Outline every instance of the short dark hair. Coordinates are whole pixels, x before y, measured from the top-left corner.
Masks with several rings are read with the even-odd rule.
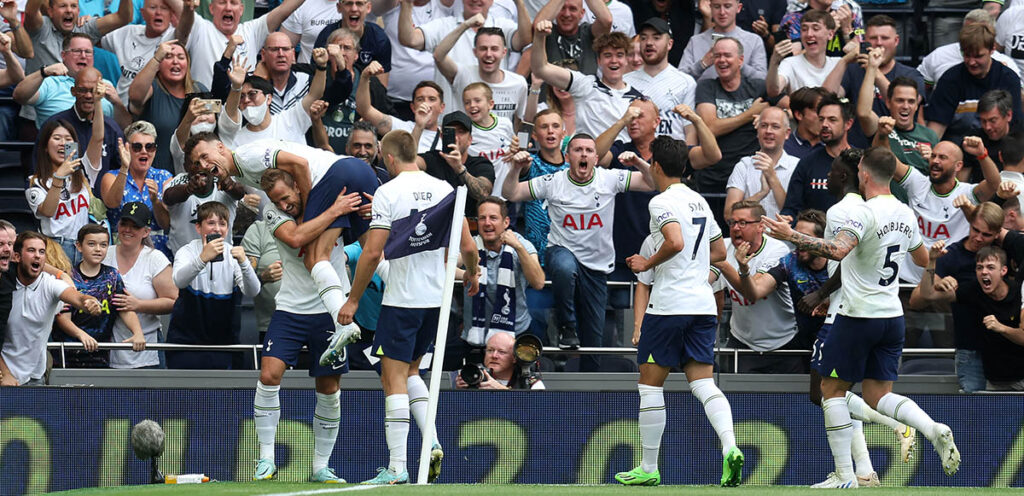
[[[852,120],[854,116],[853,108],[847,99],[843,98],[841,99],[833,93],[829,92],[822,97],[818,104],[816,109],[819,114],[823,108],[827,106],[836,105],[840,107],[841,115],[844,122]]]
[[[421,88],[427,87],[431,88],[438,92],[440,100],[444,100],[444,92],[442,88],[435,82],[430,80],[423,80],[416,85],[412,93],[413,97],[413,100],[415,100],[415,96]]]
[[[984,93],[978,101],[977,109],[977,113],[987,112],[993,109],[998,109],[1001,116],[1006,117],[1012,110],[1013,103],[1011,95],[1006,91],[1002,89],[992,89]]]
[[[854,148],[849,148],[842,151],[833,161],[832,167],[838,167],[848,169],[847,179],[851,186],[855,188],[859,187],[858,166],[864,154],[864,149]]]
[[[20,252],[25,242],[32,239],[36,239],[40,240],[46,245],[48,238],[39,232],[31,231],[26,231],[19,234],[16,238],[13,248],[14,252]]]
[[[500,214],[502,218],[509,218],[507,202],[500,197],[491,195],[486,197],[478,202],[478,213],[481,206],[488,203],[497,205],[499,208]]]
[[[225,221],[230,221],[230,214],[228,208],[223,204],[218,201],[209,201],[202,204],[197,208],[196,215],[196,222],[202,222],[211,216],[215,216],[219,217]],[[262,178],[261,180],[261,187],[262,185]]]
[[[814,10],[812,9],[805,13],[801,19],[801,25],[812,22],[822,23],[828,30],[834,31],[837,27],[835,21],[830,12]]]
[[[1007,266],[1007,256],[1005,251],[1001,247],[990,245],[989,246],[985,246],[978,250],[975,261],[978,263],[994,258],[1003,266]]]
[[[873,16],[866,21],[865,28],[874,27],[889,26],[897,30],[898,30],[898,25],[896,20],[890,16],[883,14],[879,14]]]
[[[887,146],[876,146],[866,150],[862,159],[861,163],[874,180],[879,181],[885,180],[887,182],[893,175],[897,166],[897,160],[891,149]]]
[[[801,113],[805,110],[809,109],[813,109],[817,110],[817,105],[819,101],[824,95],[828,94],[827,90],[821,87],[802,87],[794,91],[790,96],[790,108],[794,115]]]
[[[651,144],[652,162],[657,163],[659,165],[666,176],[674,178],[681,178],[683,175],[688,163],[688,150],[685,142],[674,139],[667,135],[658,135]]]
[[[594,141],[596,142],[596,139],[591,135],[586,133],[580,132],[572,136],[568,142],[568,145],[571,145],[572,142],[578,139],[584,139]]]
[[[293,176],[289,173],[283,170],[274,168],[265,171],[261,177],[260,184],[260,189],[267,192],[275,186],[277,182],[282,181],[289,187],[294,187],[295,183]],[[197,210],[197,219],[199,219],[198,214]]]
[[[917,82],[906,76],[898,76],[892,80],[887,90],[887,98],[892,99],[896,87],[903,86],[913,88],[916,94],[920,94]]]
[[[362,120],[357,120],[352,126],[350,133],[356,131],[364,131],[373,134],[375,141],[377,138],[376,127],[368,121]]]
[[[254,75],[247,75],[243,83],[244,84],[249,84],[254,89],[258,90],[266,95],[271,96],[274,94],[274,88],[272,83],[268,80],[262,77]]]
[[[479,27],[474,37],[474,41],[473,45],[476,46],[481,36],[496,36],[500,37],[504,46],[507,46],[507,41],[504,32],[501,28],[497,27]]]
[[[826,213],[817,209],[807,209],[800,212],[797,217],[796,222],[804,221],[812,223],[815,227],[815,236],[820,238],[824,236],[826,225]]]
[[[623,33],[617,31],[613,31],[600,36],[593,42],[592,47],[594,53],[598,55],[604,50],[609,48],[616,49],[621,49],[628,53],[631,49],[633,45],[632,40]]]
[[[192,161],[191,157],[195,147],[202,142],[207,142],[220,141],[219,137],[216,133],[210,132],[203,132],[191,136],[186,142],[183,148],[184,163],[188,164]],[[191,169],[188,165],[184,168]]]
[[[78,231],[77,236],[77,242],[80,244],[84,242],[86,236],[96,234],[103,234],[109,236],[107,229],[103,225],[99,224],[90,223],[85,225]]]
[[[73,32],[68,34],[63,38],[61,46],[61,51],[67,51],[70,47],[71,41],[76,38],[81,38],[89,41],[90,45],[94,44],[93,43],[92,38],[85,33],[77,32]]]
[[[1024,159],[1024,132],[1018,131],[1009,134],[1007,137],[1000,141],[1001,147],[1000,153],[1004,166],[1008,165],[1012,166],[1020,164]]]

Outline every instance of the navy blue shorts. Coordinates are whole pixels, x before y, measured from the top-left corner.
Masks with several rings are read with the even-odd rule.
[[[379,357],[383,356],[403,362],[410,363],[424,355],[436,337],[440,308],[404,308],[382,305],[379,319],[373,342],[372,355]]]
[[[837,315],[818,354],[818,359],[816,369],[822,377],[831,377],[854,383],[861,382],[864,378],[888,381],[895,381],[898,377],[898,366],[905,338],[905,326],[903,316],[888,318],[859,318]]]
[[[637,357],[638,364],[651,363],[666,367],[684,365],[691,359],[702,364],[714,364],[714,344],[717,331],[717,317],[710,315],[663,315],[645,314],[642,324]]]
[[[277,310],[273,314],[267,330],[263,348],[263,355],[277,358],[290,366],[295,366],[303,345],[308,347],[312,358],[309,373],[310,377],[331,376],[347,373],[349,369],[348,362],[323,366],[318,365],[320,355],[325,351],[335,331],[334,319],[328,314],[298,314]]]
[[[832,328],[833,324],[823,324],[816,334],[816,338],[813,344],[810,364],[813,370],[817,371],[820,364],[820,360],[822,348],[831,328]]]
[[[361,160],[353,157],[341,158],[332,165],[320,180],[309,193],[303,215],[303,221],[309,221],[326,211],[334,204],[343,188],[347,193],[365,193],[373,195],[378,185],[377,177],[371,167]],[[357,238],[368,229],[369,221],[359,216],[358,212],[353,212],[347,215],[339,217],[330,224],[328,228],[341,228],[351,231],[351,237]],[[362,197],[363,204],[370,201]]]

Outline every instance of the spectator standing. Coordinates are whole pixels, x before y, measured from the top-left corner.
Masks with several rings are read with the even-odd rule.
[[[121,75],[117,83],[118,98],[123,102],[129,101],[129,88],[133,80],[153,56],[161,43],[177,39],[183,46],[188,40],[195,13],[192,2],[180,0],[146,0],[141,11],[144,24],[130,24],[117,29],[104,36],[99,43],[101,47],[115,54],[121,67]],[[171,26],[172,19],[177,19],[177,25]]]
[[[938,80],[944,75],[947,70],[964,61],[963,52],[958,41],[935,48],[923,58],[918,68],[923,77],[929,91],[933,89]],[[994,16],[980,8],[969,11],[964,18],[961,30],[972,24],[987,24],[999,35],[1000,31],[996,31],[996,22]],[[1019,78],[1021,75],[1020,70],[1011,58],[1004,54],[997,51],[992,53],[992,58],[995,62],[999,62],[1011,69]]]
[[[811,208],[825,211],[837,201],[836,197],[828,192],[828,174],[832,164],[842,151],[851,148],[846,138],[853,121],[853,110],[848,102],[841,101],[838,97],[829,94],[820,99],[817,108],[820,125],[820,139],[823,146],[815,149],[800,160],[790,179],[782,214],[793,216],[805,209]]]
[[[525,78],[514,72],[501,69],[501,63],[507,52],[504,35],[500,29],[483,27],[483,16],[477,15],[464,22],[437,45],[434,52],[437,69],[451,85],[451,101],[445,103],[448,108],[459,108],[464,91],[469,85],[479,82],[486,83],[492,92],[494,103],[494,114],[510,121],[523,118],[527,102],[527,84]],[[474,53],[477,63],[473,65],[458,65],[453,58],[448,55],[452,47],[466,29],[476,28],[477,32],[474,39]]]
[[[817,110],[818,104],[821,98],[829,92],[820,87],[802,87],[789,95],[790,112],[796,123],[796,127],[790,135],[785,144],[785,152],[799,159],[803,158],[820,145],[820,123]]]
[[[692,123],[673,111],[677,105],[684,104],[691,108],[695,107],[695,95],[696,83],[693,78],[668,63],[669,52],[674,42],[671,27],[662,18],[652,18],[642,24],[638,30],[644,65],[642,69],[631,72],[623,76],[623,80],[651,99],[658,107],[661,113],[658,134],[665,134],[692,145],[697,145],[697,137]]]
[[[88,180],[82,168],[82,160],[77,154],[67,154],[68,145],[78,145],[74,130],[66,121],[52,120],[40,132],[40,145],[36,147],[37,166],[36,173],[29,178],[29,186],[25,193],[29,206],[40,223],[40,232],[58,243],[73,264],[77,264],[81,259],[81,253],[74,247],[79,229],[89,222],[89,207],[92,196]],[[99,155],[99,144],[92,151],[94,155]]]
[[[801,48],[798,54],[793,41],[784,40],[776,44],[770,59],[766,79],[767,95],[772,98],[794,92],[803,87],[823,86],[827,77],[838,64],[840,58],[827,55],[826,43],[832,38],[836,29],[835,21],[829,14],[813,9],[804,18],[800,38]]]
[[[101,184],[103,202],[107,209],[107,217],[112,231],[116,231],[123,208],[130,203],[143,203],[152,214],[146,216],[147,221],[151,221],[148,227],[156,232],[146,231],[147,237],[152,234],[152,240],[157,250],[166,251],[167,236],[164,230],[170,227],[170,216],[166,206],[162,201],[163,186],[172,176],[168,171],[154,167],[152,162],[156,151],[156,132],[153,125],[145,121],[137,121],[126,130],[127,143],[118,144],[122,164],[128,164],[115,171],[109,171],[103,176]]]
[[[761,112],[757,122],[757,142],[760,148],[756,153],[739,160],[728,179],[724,216],[729,219],[733,204],[742,201],[753,201],[761,204],[769,218],[774,218],[785,204],[786,192],[792,175],[800,160],[786,153],[783,145],[790,134],[789,121],[784,111],[777,107],[769,107]]]
[[[469,189],[466,204],[466,218],[473,219],[477,212],[477,203],[491,194],[495,177],[493,164],[487,158],[468,155],[468,149],[472,142],[473,123],[463,111],[455,111],[445,116],[442,125],[454,128],[455,141],[448,150],[422,153],[417,156],[416,163],[431,176],[443,180],[454,188],[464,184]]]
[[[716,65],[717,54],[714,49],[718,40],[726,37],[733,38],[739,46],[739,51],[742,75],[747,78],[763,80],[767,73],[767,62],[763,42],[759,36],[737,26],[737,15],[745,6],[738,0],[710,0],[712,24],[710,28],[692,37],[684,50],[682,59],[679,64],[679,69],[698,80],[715,78],[716,72],[712,66]]]
[[[668,59],[670,64],[677,66],[681,59],[684,49],[695,30],[700,15],[696,10],[694,2],[683,0],[665,0],[654,2],[631,2],[633,13],[633,18],[636,25],[636,32],[640,33],[642,26],[641,21],[645,22],[652,17],[656,17],[662,19],[672,26],[675,34],[673,44],[669,51]]]
[[[389,85],[389,76],[392,64],[392,44],[383,28],[373,22],[367,22],[366,17],[371,11],[371,0],[338,0],[337,9],[342,15],[340,19],[324,27],[318,36],[314,48],[326,48],[331,33],[340,28],[346,28],[356,36],[358,55],[354,64],[354,69],[360,71],[366,67],[371,61],[378,61],[386,71],[377,77],[385,87]]]
[[[552,39],[547,42],[546,47],[548,60],[554,64],[568,59],[576,63],[579,72],[597,77],[597,54],[593,48],[594,40],[610,32],[614,20],[612,14],[603,0],[586,0],[587,11],[584,11],[584,0],[553,0],[538,12],[534,19],[534,23],[543,20],[553,21]],[[592,21],[582,22],[586,12],[591,12]]]
[[[967,135],[981,137],[986,149],[997,166],[1001,171],[1004,167],[1004,160],[1001,153],[1003,149],[1012,146],[1012,137],[1010,133],[1020,126],[1011,126],[1014,121],[1015,115],[1012,108],[1013,102],[1011,95],[1007,91],[1000,89],[994,89],[984,93],[977,103],[977,111],[980,127],[971,130]],[[969,182],[979,182],[984,179],[978,161],[971,156],[966,156],[960,178]]]

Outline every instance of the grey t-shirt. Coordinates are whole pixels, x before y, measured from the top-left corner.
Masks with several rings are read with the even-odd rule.
[[[258,275],[265,271],[270,265],[281,260],[278,250],[278,246],[272,234],[263,220],[259,220],[250,225],[244,236],[241,244],[247,256],[257,258],[258,262],[254,267]],[[254,308],[260,332],[266,331],[273,313],[276,307],[275,298],[280,288],[281,284],[280,280],[275,282],[262,282],[261,290],[254,298]]]
[[[575,35],[570,36],[562,35],[555,29],[546,41],[546,49],[549,62],[554,63],[566,59],[573,59],[581,73],[597,76],[597,59],[596,54],[593,50],[593,41],[592,28],[590,23],[581,22]]]
[[[526,299],[525,290],[528,286],[521,264],[518,252],[513,250],[513,271],[516,277],[515,286],[515,331],[518,336],[530,327],[531,319]],[[489,316],[493,308],[494,300],[497,290],[496,278],[489,276],[485,287],[482,283],[480,290],[485,292],[487,300],[485,310]],[[497,274],[499,269],[501,251],[493,252],[485,250],[487,254],[486,260],[480,260],[486,263],[487,274]],[[472,299],[467,297],[463,308],[464,324],[463,339],[467,338],[466,333],[471,326],[472,318]],[[536,255],[537,251],[533,244],[516,232],[516,237],[529,254]],[[475,236],[476,240],[480,243],[479,236]]]
[[[727,182],[735,164],[743,157],[751,155],[759,149],[756,131],[752,124],[746,124],[727,134],[717,137],[717,141],[722,154],[722,160],[711,167],[697,171],[696,176],[700,191],[724,193]],[[698,81],[695,97],[695,102],[698,107],[703,103],[710,103],[716,107],[717,118],[722,119],[734,117],[748,110],[756,99],[765,94],[765,82],[761,79],[753,79],[744,77],[736,90],[730,93],[722,87],[718,79],[707,79]]]
[[[156,154],[153,165],[161,169],[167,170],[173,175],[175,171],[170,151],[170,138],[175,132],[180,121],[181,109],[184,99],[176,97],[164,91],[155,78],[152,84],[152,96],[146,104],[140,119],[150,122],[155,126],[157,133],[156,143],[157,147]],[[205,92],[209,90],[199,82],[194,81],[195,92]]]
[[[34,58],[26,59],[25,74],[37,71],[42,67],[61,62],[60,54],[64,36],[55,26],[48,16],[42,16],[42,25],[38,31],[29,34],[34,50]],[[86,34],[91,38],[94,44],[98,43],[101,37],[97,24],[99,19],[94,18],[80,27],[76,26],[71,32]]]

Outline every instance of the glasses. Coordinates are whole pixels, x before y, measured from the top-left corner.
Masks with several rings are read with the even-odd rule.
[[[147,152],[151,152],[155,151],[157,147],[156,143],[135,143],[131,143],[131,150],[136,153],[141,152],[144,147]]]
[[[740,229],[743,229],[750,225],[754,225],[759,223],[759,221],[737,220],[730,220],[725,221],[730,228],[737,227]]]
[[[64,53],[70,53],[76,55],[90,55],[90,57],[94,53],[92,49],[69,49],[64,51],[66,52]]]
[[[254,90],[241,94],[242,99],[249,101],[255,101],[257,97],[263,94],[261,91]]]

